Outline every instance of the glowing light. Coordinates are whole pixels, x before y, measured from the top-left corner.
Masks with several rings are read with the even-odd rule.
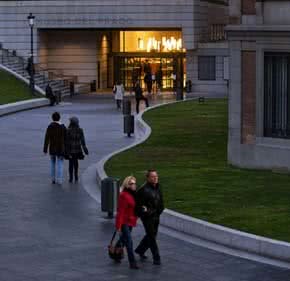
[[[138,38],[138,49],[141,50],[145,50],[144,46],[146,45],[146,50],[148,52],[156,51],[160,52],[160,51],[164,52],[177,51],[184,51],[184,49],[182,45],[182,40],[181,38],[177,39],[173,36],[169,38],[162,36],[161,41],[156,39],[155,37],[149,37],[146,43],[146,44],[142,38]]]

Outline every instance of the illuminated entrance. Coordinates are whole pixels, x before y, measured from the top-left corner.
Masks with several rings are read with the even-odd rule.
[[[119,31],[119,51],[114,51],[114,47],[112,54],[114,70],[114,81],[121,81],[126,89],[131,89],[138,80],[144,89],[145,83],[146,75],[150,74],[153,84],[153,92],[157,90],[171,89],[174,88],[175,80],[177,69],[180,69],[180,61],[182,61],[182,73],[184,74],[182,80],[185,80],[185,50],[182,46],[181,31]]]

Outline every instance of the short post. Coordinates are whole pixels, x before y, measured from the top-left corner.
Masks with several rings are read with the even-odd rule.
[[[115,178],[109,177],[106,178],[101,181],[101,208],[103,212],[107,212],[108,214],[108,218],[112,219],[114,217],[114,213],[117,209],[117,206],[119,194],[120,180]]]
[[[132,135],[134,132],[134,115],[131,114],[131,103],[130,99],[124,99],[123,102],[123,111],[124,129],[124,133],[127,134],[128,137],[131,137],[131,133]]]
[[[176,87],[177,85],[176,94],[176,99],[177,101],[182,100],[184,99],[183,90],[183,75],[184,77],[183,70],[183,58],[179,56],[176,59],[177,63],[176,68],[177,68],[176,77]]]

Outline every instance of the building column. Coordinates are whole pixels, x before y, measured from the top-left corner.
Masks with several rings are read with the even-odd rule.
[[[241,140],[241,144],[254,144],[256,136],[256,51],[242,51],[242,105],[241,103],[242,109],[242,113]]]

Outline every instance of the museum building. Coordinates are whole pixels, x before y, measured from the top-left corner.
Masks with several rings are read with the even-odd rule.
[[[228,1],[218,0],[205,1],[199,0],[162,0],[156,1],[118,0],[46,1],[0,1],[0,42],[2,47],[13,51],[18,55],[27,58],[31,55],[30,46],[30,29],[27,22],[27,16],[31,13],[35,17],[33,37],[34,61],[41,69],[48,70],[58,76],[74,76],[76,84],[94,84],[97,92],[112,88],[114,81],[120,80],[128,90],[136,80],[142,81],[146,72],[150,71],[154,78],[159,75],[164,90],[173,88],[173,77],[178,70],[182,70],[182,81],[191,80],[193,85],[193,91],[201,92],[208,91],[227,93],[228,77],[228,44],[225,36],[224,27],[228,22]]]

